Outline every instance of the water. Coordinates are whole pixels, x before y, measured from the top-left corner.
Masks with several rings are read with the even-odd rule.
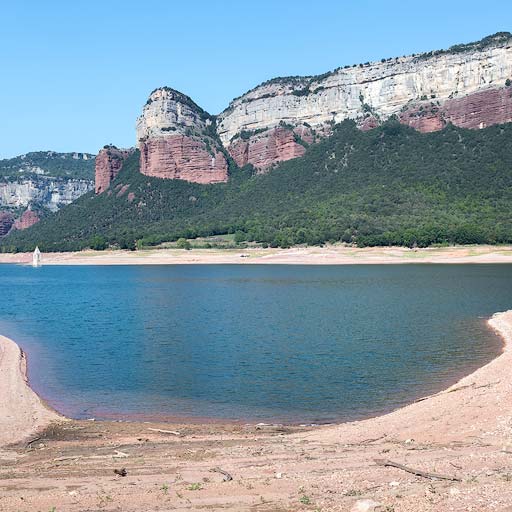
[[[492,313],[512,308],[512,265],[304,266],[98,266],[43,267],[39,269],[0,264],[0,332],[16,340],[29,354],[29,375],[32,386],[58,410],[73,417],[165,419],[178,417],[300,422],[320,422],[360,418],[382,413],[440,389],[492,359],[501,349],[501,341],[484,322]]]

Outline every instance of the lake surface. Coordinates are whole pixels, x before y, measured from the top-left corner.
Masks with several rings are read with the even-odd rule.
[[[381,413],[441,389],[495,357],[501,348],[501,340],[486,326],[486,319],[495,312],[512,308],[512,265],[285,266],[277,265],[118,266],[71,266],[34,268],[0,264],[0,332],[17,341],[29,354],[29,375],[32,386],[58,410],[73,417],[162,419],[179,417],[298,422],[322,422],[360,418]]]

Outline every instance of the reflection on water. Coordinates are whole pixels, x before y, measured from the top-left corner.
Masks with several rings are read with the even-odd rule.
[[[330,421],[376,414],[436,390],[490,360],[499,351],[500,341],[487,327],[484,319],[494,312],[511,308],[512,267],[508,265],[312,266],[208,266],[44,267],[40,269],[4,265],[0,267],[0,331],[18,341],[29,352],[29,374],[33,386],[59,410],[76,417],[185,416],[257,420],[306,421]]]

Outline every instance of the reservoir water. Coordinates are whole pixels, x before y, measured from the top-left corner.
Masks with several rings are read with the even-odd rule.
[[[512,308],[512,265],[401,265],[295,266],[273,265],[78,266],[34,268],[0,264],[0,333],[14,339],[29,355],[29,379],[33,388],[59,411],[76,418],[131,419],[201,418],[250,421],[329,422],[377,415],[439,390],[494,358],[501,351],[501,340],[487,327],[486,320],[493,313]]]

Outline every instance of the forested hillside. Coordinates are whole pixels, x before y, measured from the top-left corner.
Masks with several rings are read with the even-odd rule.
[[[333,136],[309,147],[303,157],[282,163],[265,175],[254,175],[250,166],[239,170],[231,161],[229,183],[206,185],[148,177],[138,172],[138,152],[129,158],[108,191],[98,196],[89,193],[26,231],[12,233],[1,242],[2,251],[31,250],[37,244],[45,251],[75,250],[90,246],[101,248],[109,245],[131,248],[184,238],[237,232],[237,240],[252,240],[273,246],[287,247],[296,244],[317,244],[341,241],[361,245],[390,245],[425,246],[437,243],[511,243],[512,236],[512,125],[508,124],[479,130],[468,130],[449,126],[438,132],[422,134],[391,120],[370,132],[359,131],[351,120],[335,126]]]

